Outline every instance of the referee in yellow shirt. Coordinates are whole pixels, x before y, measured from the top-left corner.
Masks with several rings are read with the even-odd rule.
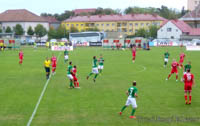
[[[46,78],[49,79],[50,73],[50,68],[51,62],[48,57],[47,57],[44,63],[44,65],[46,73]]]

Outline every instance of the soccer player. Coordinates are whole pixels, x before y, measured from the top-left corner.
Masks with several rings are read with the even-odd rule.
[[[24,55],[22,50],[20,50],[19,55],[19,64],[22,65],[23,61],[23,59]]]
[[[195,83],[194,78],[194,76],[191,72],[190,74],[190,69],[187,69],[187,73],[185,74],[184,74],[183,78],[185,85],[184,84],[185,96],[185,104],[191,104],[192,94],[191,96],[192,88],[192,87]],[[189,101],[188,103],[187,93],[189,93]]]
[[[192,62],[188,61],[188,65],[187,63],[184,67],[184,75],[186,73],[188,69],[191,70],[192,66],[191,68],[191,63]]]
[[[168,49],[164,54],[164,67],[166,67],[169,60],[170,53],[169,55],[168,51]]]
[[[183,51],[180,55],[179,66],[180,69],[183,68],[183,64],[185,56],[185,55]]]
[[[70,61],[68,66],[67,73],[67,77],[69,78],[70,82],[70,88],[69,86],[70,89],[74,88],[73,82],[74,80],[72,74],[73,73],[72,69],[73,67],[72,66],[72,62]]]
[[[132,48],[132,56],[133,58],[132,59],[134,64],[136,57],[136,47],[134,45]]]
[[[138,89],[136,87],[136,81],[133,81],[133,86],[130,87],[126,93],[128,97],[128,98],[125,105],[121,110],[119,114],[122,115],[122,112],[130,105],[132,105],[132,109],[133,107],[132,112],[130,118],[134,118],[135,120],[136,116],[134,116],[134,114],[136,110],[137,106],[136,102],[136,98],[139,96],[137,95]]]
[[[72,70],[72,74],[74,81],[74,87],[76,88],[80,88],[79,85],[79,84],[76,73],[77,73],[77,69],[76,65],[75,65]]]
[[[69,55],[68,57],[69,53],[67,49],[65,49],[64,54],[64,59],[65,63],[68,61],[69,57]]]
[[[104,60],[102,54],[100,56],[99,62],[98,69],[100,73],[101,74],[104,67]]]
[[[94,56],[93,59],[93,66],[92,71],[87,77],[87,81],[91,75],[95,74],[94,78],[93,79],[94,83],[95,82],[98,75],[99,74],[97,66],[97,62],[98,62],[96,58],[96,56]]]
[[[55,55],[53,54],[51,59],[52,65],[52,73],[54,76],[56,72],[54,71],[56,71],[57,59]]]
[[[49,79],[50,73],[50,68],[51,62],[48,57],[47,57],[44,63],[44,65],[46,73],[46,79]]]
[[[171,65],[172,66],[171,73],[169,74],[167,79],[165,80],[169,80],[169,78],[170,78],[172,74],[176,73],[176,81],[178,81],[178,69],[177,68],[179,65],[174,58],[173,61]]]

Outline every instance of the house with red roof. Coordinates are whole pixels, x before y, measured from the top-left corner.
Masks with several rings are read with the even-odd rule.
[[[181,20],[167,20],[169,21],[164,21],[157,33],[157,38],[160,39],[195,39],[200,38],[200,29],[198,28],[193,28],[183,21]]]
[[[97,10],[95,8],[91,8],[89,9],[77,9],[73,10],[74,14],[77,15],[84,13],[93,13]]]
[[[49,27],[53,27],[54,29],[58,29],[59,25],[60,27],[61,22],[56,19],[56,18],[52,16],[48,16],[46,17],[42,17],[49,23]]]
[[[19,24],[22,26],[25,32],[25,35],[27,35],[28,28],[31,27],[32,27],[33,30],[38,24],[39,24],[43,25],[48,31],[49,29],[49,22],[42,17],[35,14],[25,9],[18,9],[14,10],[6,10],[5,12],[1,13],[0,14],[0,25],[2,28],[4,32],[5,30],[8,26],[13,30],[16,25]]]

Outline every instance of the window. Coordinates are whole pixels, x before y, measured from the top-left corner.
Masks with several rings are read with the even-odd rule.
[[[79,25],[80,24],[76,24],[77,28]]]
[[[141,26],[144,26],[144,23],[141,23]]]
[[[176,32],[178,32],[178,29],[176,29]]]
[[[128,25],[132,26],[134,24],[131,23]]]
[[[81,26],[84,26],[84,24],[81,24]]]
[[[132,28],[131,30],[130,28],[129,32],[133,32]]]
[[[196,6],[198,3],[198,1],[195,1]]]
[[[135,32],[136,33],[139,31],[136,29]]]
[[[72,28],[74,25],[75,24],[71,24]]]
[[[96,26],[99,26],[99,24],[96,24]]]
[[[101,24],[101,26],[104,26],[104,24]]]
[[[135,26],[138,26],[138,23],[135,23]]]
[[[69,26],[69,24],[66,25]]]
[[[172,28],[167,28],[167,32],[171,32],[172,30]]]
[[[109,26],[109,24],[106,25]]]
[[[112,32],[114,32],[114,29],[112,29]]]
[[[114,22],[112,25],[113,26],[115,26]]]
[[[149,26],[149,23],[146,23],[146,26]]]
[[[163,32],[163,29],[161,29],[161,32]]]

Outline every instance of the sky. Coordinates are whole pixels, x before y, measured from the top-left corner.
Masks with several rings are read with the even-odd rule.
[[[58,14],[62,13],[66,10],[82,9],[89,8],[95,8],[99,7],[106,8],[111,8],[116,9],[118,8],[123,10],[124,9],[130,6],[147,7],[161,7],[161,5],[164,5],[170,8],[175,8],[179,10],[181,10],[184,5],[187,10],[187,0],[0,0],[0,6],[1,4],[0,11],[1,12],[2,12],[9,9],[26,9],[31,11],[39,15],[44,12],[51,13],[53,14],[58,13]]]

